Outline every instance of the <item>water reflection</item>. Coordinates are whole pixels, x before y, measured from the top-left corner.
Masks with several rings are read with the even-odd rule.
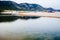
[[[0,22],[10,22],[14,21],[18,19],[22,19],[26,20],[31,19],[35,19],[40,18],[38,17],[30,16],[32,17],[28,16],[23,16],[25,17],[17,16],[0,16]]]
[[[0,22],[11,22],[17,20],[18,18],[13,16],[9,17],[10,16],[0,16]]]
[[[60,40],[60,19],[59,18],[45,18],[45,17],[41,17],[41,18],[35,19],[34,20],[29,18],[29,20],[24,19],[24,17],[16,17],[14,16],[14,17],[0,17],[1,19],[3,19],[3,21],[1,20],[3,23],[0,22],[0,38],[2,40],[4,39],[5,40],[6,39],[6,40],[9,40],[9,39],[12,40],[13,39],[13,40],[20,40],[20,38],[22,38],[22,40]],[[9,21],[6,21],[4,22],[4,20],[7,20],[8,19]],[[10,20],[15,19],[13,21],[10,21]],[[24,20],[22,20],[23,18]],[[5,18],[7,18],[5,19]],[[26,17],[25,17],[26,18]],[[9,19],[10,19],[10,20]],[[16,20],[16,21],[15,20]],[[5,22],[6,22],[6,23]]]

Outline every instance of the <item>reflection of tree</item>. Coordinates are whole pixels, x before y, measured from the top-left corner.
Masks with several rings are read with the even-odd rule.
[[[0,16],[0,22],[10,22],[15,20],[18,19],[17,17],[13,16]]]
[[[0,15],[1,13],[2,12],[5,10],[0,10]]]
[[[35,19],[40,17],[38,16],[39,17],[33,16],[25,16],[21,17],[21,16],[18,18],[23,19]]]
[[[10,22],[14,21],[18,19],[25,19],[23,20],[31,19],[35,19],[40,17],[35,17],[31,16],[33,17],[25,16],[24,17],[18,16],[0,16],[0,22]]]
[[[0,12],[3,12],[3,10],[0,10]]]

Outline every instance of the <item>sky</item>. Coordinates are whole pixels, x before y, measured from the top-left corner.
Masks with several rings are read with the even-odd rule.
[[[60,0],[12,0],[10,1],[15,1],[17,3],[33,3],[38,4],[42,6],[47,8],[50,7],[57,9],[60,9]]]

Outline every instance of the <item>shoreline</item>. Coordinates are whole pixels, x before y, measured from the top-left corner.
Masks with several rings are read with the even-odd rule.
[[[51,18],[60,18],[60,12],[56,12],[56,13],[48,13],[48,12],[27,12],[26,14],[25,12],[16,12],[16,13],[1,13],[4,14],[4,15],[0,15],[0,16],[21,16],[21,17],[28,16],[31,17],[31,16],[35,16],[35,17],[51,17]],[[8,14],[8,15],[5,15]],[[10,15],[9,15],[10,14]]]

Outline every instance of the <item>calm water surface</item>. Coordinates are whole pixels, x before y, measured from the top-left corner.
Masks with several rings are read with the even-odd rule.
[[[22,19],[18,19],[14,21],[10,22],[0,22],[0,35],[9,35],[7,34],[14,35],[25,35],[38,34],[36,35],[40,34],[44,34],[48,35],[46,34],[50,35],[48,34],[58,35],[59,37],[60,33],[60,18],[52,18],[40,17],[42,18],[34,19],[30,19],[26,20]]]

